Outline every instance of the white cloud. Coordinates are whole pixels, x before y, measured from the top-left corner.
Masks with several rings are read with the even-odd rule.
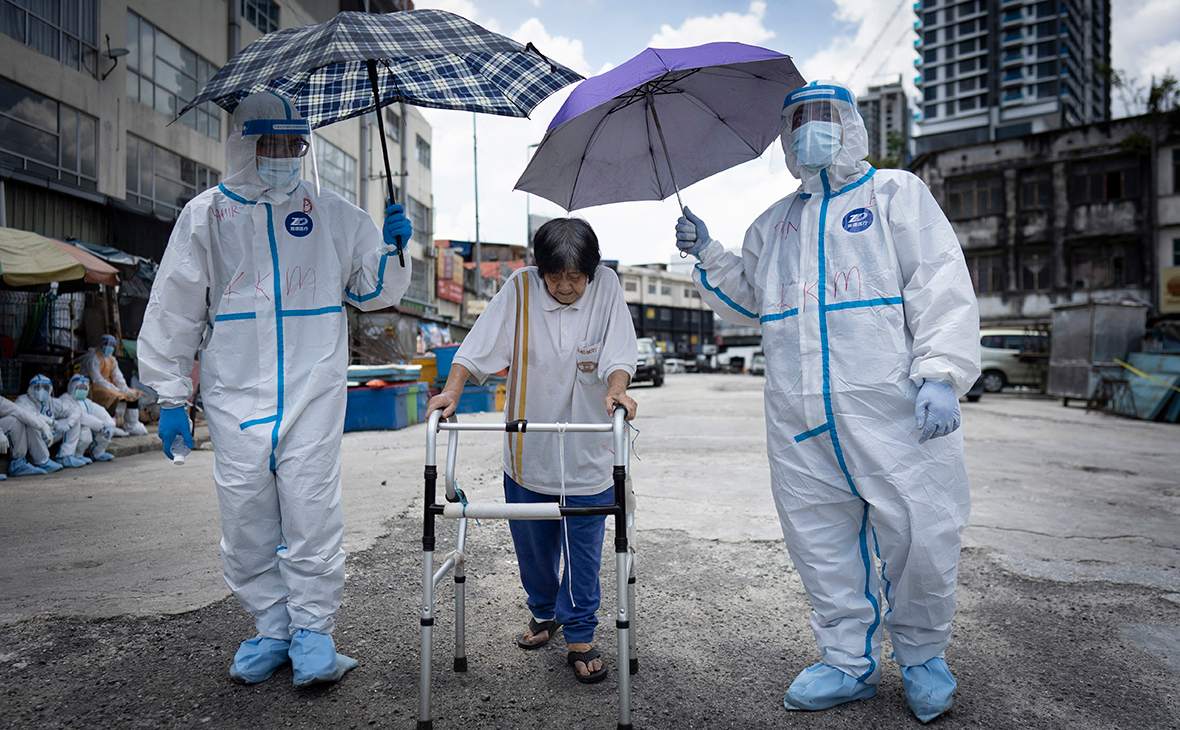
[[[1112,10],[1112,44],[1111,61],[1113,67],[1127,73],[1128,77],[1144,88],[1149,86],[1152,75],[1159,77],[1168,72],[1180,75],[1180,22],[1180,4],[1170,0],[1123,0]],[[1112,115],[1117,117],[1136,112],[1126,110],[1119,93],[1113,94]]]
[[[699,16],[686,19],[678,29],[667,25],[662,25],[660,31],[652,37],[648,47],[659,48],[672,48],[693,46],[716,41],[734,41],[752,44],[761,44],[775,37],[775,33],[763,25],[767,4],[760,0],[754,0],[745,14],[729,12],[706,16]]]

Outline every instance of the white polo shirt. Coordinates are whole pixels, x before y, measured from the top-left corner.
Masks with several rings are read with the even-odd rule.
[[[505,422],[522,419],[542,423],[610,423],[605,403],[608,375],[619,369],[633,377],[638,354],[634,327],[615,271],[600,265],[581,298],[564,306],[550,295],[535,265],[518,270],[488,304],[456,353],[454,362],[465,366],[481,385],[489,374],[508,369]],[[533,492],[556,495],[561,493],[559,433],[506,433],[502,468],[520,484]],[[565,433],[564,438],[566,495],[596,494],[612,485],[613,446],[611,433]]]

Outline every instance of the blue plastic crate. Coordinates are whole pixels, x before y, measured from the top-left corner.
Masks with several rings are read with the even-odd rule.
[[[344,432],[370,430],[387,430],[400,429],[417,422],[409,420],[412,412],[417,420],[425,413],[425,403],[420,400],[425,394],[426,385],[422,382],[407,386],[389,386],[381,388],[353,388],[348,391],[344,429]],[[412,408],[408,402],[411,397],[415,400]]]
[[[466,385],[464,389],[459,403],[456,412],[461,413],[490,412],[495,411],[495,397],[496,385],[479,386],[473,385]]]

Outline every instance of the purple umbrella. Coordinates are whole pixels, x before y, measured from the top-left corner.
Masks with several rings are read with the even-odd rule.
[[[728,41],[678,49],[648,49],[612,70],[579,83],[553,120],[515,188],[544,197],[569,211],[614,202],[664,199],[686,186],[760,155],[780,133],[780,116],[785,95],[805,83],[789,56],[765,49]]]

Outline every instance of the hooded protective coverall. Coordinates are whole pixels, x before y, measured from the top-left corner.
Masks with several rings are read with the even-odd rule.
[[[70,459],[77,449],[82,429],[79,415],[56,399],[52,397],[52,387],[50,379],[43,375],[36,375],[31,379],[27,392],[16,399],[16,404],[32,410],[50,420],[53,428],[53,435],[47,444],[42,438],[30,438],[27,445],[29,459],[35,466],[41,466],[50,461],[50,447],[60,441],[59,460],[65,466],[79,467],[85,464]],[[48,395],[44,401],[39,399],[36,392],[38,388],[45,388]]]
[[[13,476],[21,476],[31,474],[42,474],[46,471],[32,466],[27,459],[29,443],[53,436],[53,431],[50,419],[25,406],[18,405],[6,398],[0,398],[0,428],[8,439],[10,448],[9,453],[11,460],[8,473]]]
[[[76,412],[80,419],[81,429],[77,447],[72,456],[90,458],[97,461],[107,461],[113,459],[113,455],[105,453],[114,432],[115,420],[106,410],[88,398],[77,399],[78,390],[88,392],[91,384],[88,378],[80,373],[70,377],[65,393],[56,399]]]
[[[194,356],[200,352],[200,387],[214,453],[214,468],[223,534],[221,544],[225,579],[236,597],[254,617],[259,636],[286,641],[298,630],[330,635],[342,597],[345,579],[340,471],[348,357],[345,303],[366,311],[398,303],[411,281],[410,258],[404,268],[383,246],[382,235],[369,215],[333,192],[297,180],[290,191],[274,189],[260,178],[255,162],[259,128],[287,135],[274,120],[301,120],[293,105],[275,94],[263,93],[244,98],[235,111],[226,150],[230,173],[221,184],[198,195],[181,211],[154,283],[138,342],[140,380],[157,392],[163,408],[182,406],[191,397]]]
[[[866,161],[867,135],[851,92],[839,84],[820,82],[796,91],[788,99],[827,99],[839,113],[843,145],[830,164],[817,170],[804,169],[790,149],[790,106],[782,140],[788,169],[803,182],[801,188],[771,206],[748,228],[740,257],[718,245],[704,245],[693,275],[702,296],[723,319],[740,324],[760,324],[766,360],[765,411],[773,494],[788,548],[812,604],[811,622],[823,663],[871,686],[879,682],[882,627],[890,631],[896,661],[903,666],[920,665],[942,654],[950,639],[961,532],[968,521],[969,495],[961,430],[920,444],[915,423],[915,399],[923,380],[950,382],[956,396],[965,393],[979,375],[978,312],[971,280],[955,233],[923,181],[905,170],[876,170]]]

